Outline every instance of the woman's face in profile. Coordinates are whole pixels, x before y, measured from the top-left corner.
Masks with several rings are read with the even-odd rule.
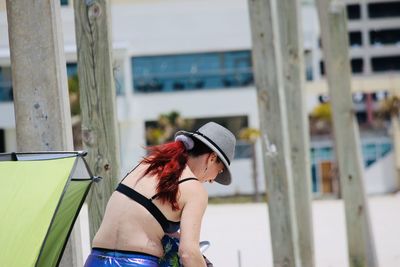
[[[211,183],[214,181],[218,174],[222,173],[224,171],[225,167],[221,160],[220,160],[215,152],[212,152],[209,158],[208,171],[205,178],[205,181],[207,181]]]

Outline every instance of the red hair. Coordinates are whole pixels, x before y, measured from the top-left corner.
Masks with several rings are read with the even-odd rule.
[[[143,176],[149,174],[158,176],[158,182],[156,190],[157,195],[162,203],[169,202],[172,206],[172,210],[179,210],[179,206],[177,200],[178,189],[179,187],[178,181],[186,165],[188,158],[188,153],[185,148],[184,144],[180,141],[177,141],[146,148],[150,151],[150,155],[144,158],[141,162],[149,165]]]

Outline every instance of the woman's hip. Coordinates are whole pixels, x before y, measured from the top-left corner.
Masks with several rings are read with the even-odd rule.
[[[99,248],[93,248],[91,253],[88,257],[84,266],[85,267],[112,267],[116,266],[121,267],[159,267],[159,258],[155,256],[144,253],[131,251],[112,250]]]

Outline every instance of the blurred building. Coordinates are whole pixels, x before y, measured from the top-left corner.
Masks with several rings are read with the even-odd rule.
[[[217,121],[238,134],[240,130],[247,127],[258,128],[259,121],[251,58],[251,39],[247,4],[247,0],[113,0],[111,5],[112,15],[114,70],[116,86],[123,172],[129,171],[144,153],[142,147],[146,145],[146,126],[154,125],[160,115],[176,110],[182,117],[193,120],[193,127],[209,120]],[[360,122],[371,123],[374,109],[378,108],[377,102],[386,97],[389,83],[400,72],[400,1],[367,0],[363,1],[348,1],[350,59],[353,75],[359,79],[362,89],[367,88],[371,94],[359,93],[354,95],[355,108]],[[305,68],[305,77],[307,81],[307,112],[311,111],[316,105],[328,99],[324,86],[324,67],[319,36],[318,16],[313,1],[303,1],[301,10],[303,29]],[[362,134],[367,192],[372,193],[390,192],[396,188],[390,138],[386,133],[373,134]],[[0,78],[0,151],[12,151],[16,149],[14,116],[6,15],[4,0],[0,0]],[[325,136],[312,137],[311,148],[312,191],[317,195],[333,194],[337,192],[334,168],[334,153],[331,139]],[[229,187],[215,185],[209,187],[210,195],[252,194],[253,190],[252,183],[252,159],[251,146],[239,140],[235,159],[232,164],[234,179],[233,185]],[[73,8],[70,0],[61,0],[61,10],[68,77],[72,77],[77,74]],[[261,189],[265,189],[260,146],[258,141],[256,153],[258,179]]]

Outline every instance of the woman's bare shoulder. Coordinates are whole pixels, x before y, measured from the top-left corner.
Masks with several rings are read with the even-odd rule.
[[[204,186],[200,181],[192,179],[193,180],[188,180],[180,184],[180,188],[179,189],[181,198],[184,203],[195,200],[203,202],[208,200],[208,195],[207,191]],[[193,178],[191,177],[186,177],[189,178]]]

